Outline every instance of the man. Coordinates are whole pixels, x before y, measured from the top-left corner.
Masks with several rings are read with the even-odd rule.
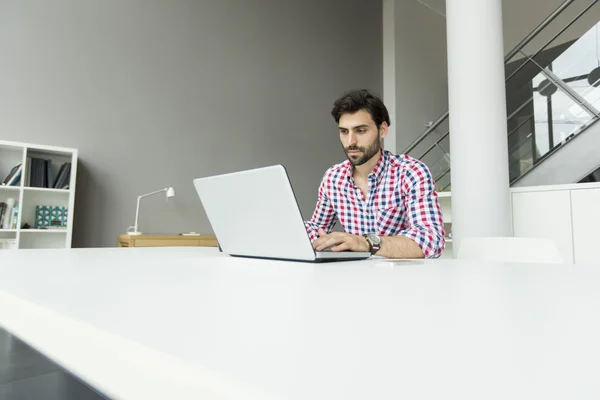
[[[438,258],[445,247],[443,221],[433,178],[427,166],[421,162],[407,155],[396,155],[382,148],[382,139],[387,135],[390,122],[388,111],[380,99],[366,90],[358,90],[346,94],[336,101],[331,113],[338,124],[341,143],[347,156],[348,160],[328,168],[319,187],[317,205],[311,220],[304,223],[315,249],[319,251],[329,248],[333,251],[369,251],[375,255],[391,258]],[[338,219],[346,232],[331,232]]]

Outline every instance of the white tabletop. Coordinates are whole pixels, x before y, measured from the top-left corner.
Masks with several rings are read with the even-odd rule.
[[[256,398],[261,399],[600,399],[600,266],[560,265],[481,264],[448,260],[408,263],[377,260],[322,264],[230,258],[203,248],[107,249],[0,251],[0,324],[114,399]]]

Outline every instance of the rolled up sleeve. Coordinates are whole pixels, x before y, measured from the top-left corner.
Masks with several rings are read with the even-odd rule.
[[[403,181],[402,188],[408,228],[401,231],[400,234],[409,238],[415,242],[421,249],[424,254],[425,258],[439,258],[445,247],[445,235],[442,214],[437,194],[435,191],[435,183],[428,167],[421,162],[416,162],[407,172]]]
[[[311,220],[303,222],[310,238],[311,242],[318,238],[318,231],[321,227],[323,229],[328,233],[330,233],[335,225],[337,218],[325,189],[326,183],[324,178],[319,187],[317,204]]]

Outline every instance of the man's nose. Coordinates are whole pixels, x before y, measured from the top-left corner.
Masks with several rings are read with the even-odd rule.
[[[355,146],[357,143],[357,136],[355,134],[351,133],[349,133],[348,136],[348,145],[353,146]]]

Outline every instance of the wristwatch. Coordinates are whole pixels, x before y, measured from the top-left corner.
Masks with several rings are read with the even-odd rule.
[[[381,246],[381,238],[377,235],[372,233],[368,233],[363,235],[366,239],[369,244],[370,248],[369,250],[372,256],[373,255],[375,254],[380,250]]]

